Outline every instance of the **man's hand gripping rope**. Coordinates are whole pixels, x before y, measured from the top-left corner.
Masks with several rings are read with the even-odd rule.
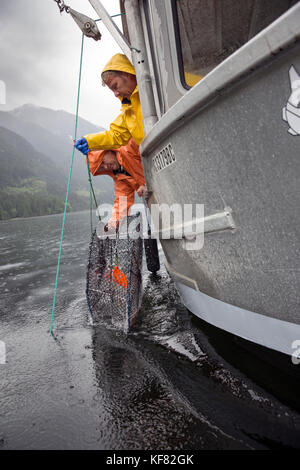
[[[75,141],[74,140],[74,144],[76,148],[76,149],[83,153],[85,155],[87,155],[89,151],[88,143],[86,139],[84,137]]]

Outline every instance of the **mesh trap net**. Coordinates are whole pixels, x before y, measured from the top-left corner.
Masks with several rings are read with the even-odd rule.
[[[122,219],[118,231],[111,233],[104,231],[104,225],[101,221],[92,236],[89,251],[89,261],[87,271],[87,287],[86,291],[88,306],[94,322],[100,322],[128,332],[133,324],[141,304],[142,290],[142,265],[143,245],[141,216],[139,214]]]

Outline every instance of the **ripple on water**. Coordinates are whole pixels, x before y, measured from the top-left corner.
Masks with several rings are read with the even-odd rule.
[[[27,263],[21,262],[23,263],[14,263],[3,265],[0,266],[0,271],[4,271],[8,270],[12,268],[17,268],[21,266],[23,266]]]

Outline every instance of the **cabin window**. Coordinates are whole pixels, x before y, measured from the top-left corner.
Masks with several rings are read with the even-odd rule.
[[[179,61],[182,67],[181,74],[182,84],[189,89],[211,70],[254,36],[274,21],[293,5],[298,0],[173,0],[174,22],[177,35]]]

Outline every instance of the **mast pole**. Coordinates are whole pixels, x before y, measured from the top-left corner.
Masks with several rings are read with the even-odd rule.
[[[139,0],[125,0],[124,4],[125,8],[127,23],[131,44],[134,48],[132,54],[132,60],[136,73],[138,86],[142,109],[144,129],[145,135],[147,135],[158,120],[154,97],[150,70],[142,25],[142,21],[140,13]]]
[[[88,0],[91,4],[108,30],[116,41],[128,59],[132,62],[136,72],[137,81],[141,103],[143,116],[143,122],[145,135],[147,135],[158,119],[155,104],[150,71],[143,31],[138,0],[125,0],[125,8],[127,23],[131,44],[129,44],[117,26],[113,21],[99,0]]]

